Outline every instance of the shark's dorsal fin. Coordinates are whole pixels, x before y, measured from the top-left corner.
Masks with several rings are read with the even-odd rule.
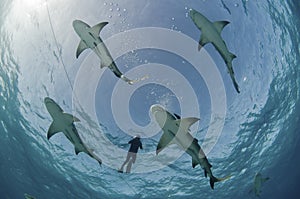
[[[172,140],[174,139],[174,135],[172,135],[172,132],[167,131],[163,131],[163,135],[161,137],[157,146],[156,153],[157,154],[167,146],[171,144],[172,144]]]
[[[194,169],[196,165],[197,166],[199,164],[193,157],[192,160],[192,166]]]
[[[62,129],[58,129],[58,127],[57,127],[55,122],[53,121],[51,124],[47,133],[47,138],[48,140],[55,134],[62,131],[60,130]]]
[[[102,22],[96,25],[91,28],[92,32],[96,35],[99,35],[101,30],[102,30],[104,26],[108,24],[108,22]]]
[[[79,122],[80,120],[74,116],[70,114],[66,113],[63,113],[63,116],[68,123]]]
[[[202,47],[206,45],[206,44],[212,42],[208,40],[206,36],[202,34],[199,41],[198,47],[198,51],[200,51]]]
[[[200,120],[199,118],[191,117],[187,118],[186,118],[175,120],[177,126],[178,126],[183,129],[184,132],[188,132],[189,129],[191,125],[192,125],[196,122]]]
[[[214,26],[217,30],[220,35],[222,31],[225,26],[231,22],[225,21],[217,21],[213,23]]]
[[[88,47],[83,40],[81,40],[78,46],[76,53],[76,58],[78,58],[81,53],[86,49],[88,48]]]

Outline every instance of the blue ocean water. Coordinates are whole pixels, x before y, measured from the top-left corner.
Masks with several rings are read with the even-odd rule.
[[[0,5],[0,43],[1,47],[0,72],[0,136],[0,190],[1,198],[9,199],[22,198],[25,193],[42,198],[255,198],[254,194],[248,192],[252,189],[255,174],[259,172],[270,179],[262,187],[261,198],[299,198],[298,186],[300,159],[297,153],[300,149],[299,124],[299,93],[300,81],[299,74],[300,49],[299,45],[300,3],[295,0],[282,1],[226,0],[195,1],[182,0],[174,2],[170,0],[158,1],[82,1],[30,0],[1,0]],[[81,19],[92,25],[105,21],[110,22],[100,34],[105,40],[125,31],[148,27],[159,27],[188,36],[198,42],[201,33],[195,26],[187,14],[190,8],[198,10],[212,21],[227,20],[232,22],[224,28],[222,35],[227,44],[229,50],[238,56],[233,62],[236,77],[241,89],[240,95],[235,92],[223,61],[211,44],[204,47],[216,64],[226,92],[226,112],[224,126],[212,150],[206,152],[214,173],[217,177],[232,176],[229,180],[215,184],[215,190],[210,189],[209,180],[204,177],[203,171],[200,167],[192,168],[191,157],[186,154],[181,155],[175,160],[157,169],[147,158],[144,162],[142,157],[159,158],[155,156],[155,149],[162,132],[148,135],[133,127],[126,131],[116,121],[115,114],[127,104],[118,102],[115,110],[112,104],[116,86],[118,82],[109,70],[99,69],[99,60],[93,58],[91,52],[86,52],[76,60],[75,54],[79,39],[72,27],[72,20]],[[121,70],[133,75],[142,75],[139,71],[131,74],[130,70],[143,64],[153,65],[158,63],[170,66],[178,71],[190,82],[195,92],[201,115],[184,115],[202,118],[194,135],[202,143],[209,127],[213,106],[211,94],[203,76],[197,75],[195,70],[191,69],[191,60],[166,50],[145,48],[129,51],[115,60]],[[179,114],[181,105],[187,109],[198,109],[190,105],[184,106],[180,103],[186,96],[176,96],[172,90],[172,83],[181,88],[181,80],[169,77],[164,86],[152,83],[142,86],[133,93],[129,101],[128,108],[134,122],[140,126],[147,126],[151,119],[148,112],[152,103],[159,103]],[[53,98],[67,113],[72,113],[81,119],[82,123],[76,125],[81,136],[96,152],[103,160],[102,167],[85,154],[75,155],[73,147],[61,133],[47,141],[47,132],[52,120],[43,103],[45,96]],[[124,160],[129,147],[127,143],[135,133],[141,133],[144,149],[139,152],[137,162],[131,174],[121,174],[115,171]],[[78,108],[76,104],[79,93],[73,92],[79,85],[79,91],[91,93],[94,100],[92,105],[98,120],[91,119],[89,109],[83,106]],[[91,73],[100,70],[104,71],[94,90],[89,86],[93,83],[91,75],[84,77],[85,82],[79,82],[80,76],[86,69],[82,66],[94,66]],[[133,44],[138,46],[139,36],[133,41],[124,37],[125,42],[110,45],[110,49]],[[105,136],[115,148],[106,147],[100,134]],[[162,68],[156,67],[157,77],[165,78]],[[185,47],[178,41],[174,41],[175,49]],[[129,90],[116,89],[116,92],[126,94]],[[191,46],[191,53],[195,49],[197,55],[197,46]],[[119,155],[119,149],[124,152]]]

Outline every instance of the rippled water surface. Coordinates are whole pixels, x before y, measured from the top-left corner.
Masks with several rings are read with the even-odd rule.
[[[228,198],[255,198],[254,193],[248,192],[252,189],[255,174],[259,172],[270,179],[262,187],[261,198],[297,198],[299,171],[299,117],[300,113],[299,100],[300,83],[299,72],[299,21],[300,5],[298,1],[212,0],[149,1],[145,0],[134,1],[22,0],[1,0],[0,5],[0,137],[0,190],[1,198],[22,198],[25,193],[41,198]],[[170,112],[180,114],[184,117],[200,117],[201,121],[191,128],[193,136],[198,139],[212,165],[214,176],[221,177],[231,175],[230,179],[216,184],[212,191],[200,165],[193,169],[191,157],[174,146],[155,156],[156,146],[162,134],[155,124],[149,110],[152,104],[159,104],[167,108]],[[80,40],[71,24],[76,18],[84,21],[92,26],[100,22],[109,21],[100,34],[122,72],[132,79],[142,79],[131,86],[117,79],[109,69],[100,69],[100,61],[91,50],[86,50],[76,60],[75,53]],[[222,58],[212,45],[208,44],[198,53],[197,46],[201,33],[188,15],[189,9],[195,9],[212,21],[231,21],[221,32],[229,50],[238,57],[232,61],[236,79],[242,89],[239,95],[235,91]],[[85,154],[75,155],[74,148],[62,133],[57,134],[47,141],[47,132],[51,122],[51,118],[44,104],[44,99],[48,96],[55,100],[65,112],[74,114],[82,121],[76,124],[80,137],[95,154],[103,160],[102,166]],[[121,174],[116,171],[125,159],[129,147],[127,143],[136,133],[141,135],[144,149],[140,151],[130,174]]]

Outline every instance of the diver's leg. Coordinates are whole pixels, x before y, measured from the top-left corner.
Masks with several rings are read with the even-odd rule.
[[[133,162],[132,159],[131,159],[128,164],[127,166],[126,173],[130,173]]]
[[[119,171],[123,172],[123,169],[124,167],[128,162],[129,161],[131,156],[131,152],[128,152],[126,160],[124,162],[119,170]]]

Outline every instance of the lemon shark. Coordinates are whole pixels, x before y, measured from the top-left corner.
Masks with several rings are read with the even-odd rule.
[[[220,54],[223,59],[225,62],[229,73],[235,88],[238,93],[240,93],[239,86],[235,79],[234,72],[232,65],[232,60],[237,56],[230,52],[229,51],[224,41],[221,36],[221,33],[223,29],[226,25],[230,23],[231,22],[225,21],[217,21],[213,23],[200,13],[193,9],[189,11],[189,15],[195,24],[201,31],[201,36],[199,41],[198,50],[200,51],[201,48],[208,43],[211,43]]]
[[[156,153],[157,154],[162,150],[169,145],[173,144],[177,144],[179,146],[187,153],[192,157],[192,166],[193,168],[199,164],[204,171],[205,177],[209,176],[210,180],[210,185],[213,190],[214,188],[214,183],[222,181],[230,178],[230,176],[223,178],[218,178],[214,177],[211,169],[212,165],[208,161],[203,151],[198,143],[198,140],[194,138],[189,132],[190,126],[197,122],[200,119],[192,117],[186,118],[182,118],[174,113],[174,115],[169,112],[162,107],[158,105],[151,105],[150,111],[161,128],[164,134],[161,137],[157,146]]]
[[[77,49],[76,54],[76,58],[80,57],[79,56],[84,50],[89,48],[93,50],[100,59],[101,63],[100,67],[102,68],[107,67],[119,78],[120,78],[129,84],[133,84],[134,82],[135,81],[129,79],[122,74],[113,60],[113,59],[105,44],[102,40],[99,35],[101,30],[109,23],[107,22],[102,22],[92,27],[80,20],[74,20],[73,23],[73,27],[76,33],[77,33],[81,40]]]
[[[34,197],[26,193],[25,192],[24,197],[26,199],[36,199]]]
[[[47,96],[44,100],[45,105],[47,109],[53,120],[51,124],[47,133],[47,138],[48,140],[55,134],[59,132],[63,132],[63,133],[72,144],[74,145],[75,149],[75,153],[77,156],[79,152],[84,152],[87,154],[91,157],[98,161],[98,162],[101,166],[102,162],[101,159],[96,156],[93,152],[92,150],[88,149],[82,141],[74,124],[74,122],[79,122],[80,120],[74,116],[70,114],[64,112],[60,106],[52,99],[48,97]]]
[[[264,178],[261,173],[258,172],[255,176],[254,180],[253,189],[249,192],[252,192],[253,191],[256,196],[259,197],[260,197],[261,190],[263,185],[266,181],[270,179],[269,177]]]

